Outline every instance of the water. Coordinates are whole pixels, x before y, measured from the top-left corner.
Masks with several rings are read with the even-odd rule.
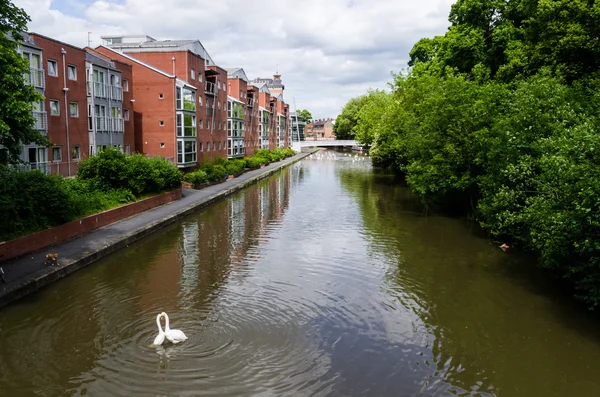
[[[527,258],[503,251],[480,235],[465,221],[424,214],[415,198],[390,177],[374,173],[367,160],[337,154],[337,159],[312,157],[147,239],[0,311],[0,396],[61,396],[65,395],[112,396],[454,396],[600,396],[600,323],[539,275]],[[190,339],[180,345],[150,346],[157,333],[155,316],[163,310],[170,314],[171,327],[184,330]]]

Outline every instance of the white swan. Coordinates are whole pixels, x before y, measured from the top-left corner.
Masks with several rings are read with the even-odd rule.
[[[170,329],[169,324],[169,319],[168,315],[164,312],[160,314],[165,317],[166,324],[165,329],[165,337],[171,342],[175,344],[187,340],[188,338],[181,330],[175,329]]]
[[[158,314],[156,320],[159,332],[159,333],[154,340],[153,344],[156,345],[162,345],[165,339],[165,333],[162,329],[160,320],[163,315],[162,313]]]

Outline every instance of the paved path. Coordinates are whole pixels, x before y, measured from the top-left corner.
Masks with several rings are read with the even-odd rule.
[[[0,281],[0,307],[35,291],[42,287],[67,275],[164,227],[193,212],[272,174],[305,157],[311,153],[301,153],[257,170],[247,172],[236,178],[199,190],[183,189],[183,198],[96,230],[86,235],[27,256],[11,260],[0,264],[5,282]],[[44,257],[48,252],[59,253],[59,266],[44,266]]]

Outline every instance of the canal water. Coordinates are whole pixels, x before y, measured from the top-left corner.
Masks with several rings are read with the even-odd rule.
[[[5,396],[421,396],[600,396],[600,323],[547,282],[526,257],[499,249],[466,221],[423,213],[416,198],[398,183],[372,169],[368,157],[323,151],[269,178],[71,276],[0,311],[0,395]],[[179,345],[151,346],[157,332],[156,315],[163,310],[169,314],[171,327],[183,330],[190,339]]]

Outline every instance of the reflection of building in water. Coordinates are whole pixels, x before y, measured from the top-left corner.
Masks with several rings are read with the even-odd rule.
[[[245,195],[239,194],[229,199],[229,221],[231,237],[231,246],[234,248],[240,247],[243,243],[245,238],[246,225],[245,224]]]
[[[181,267],[180,291],[182,296],[181,301],[181,307],[186,308],[193,303],[190,300],[197,289],[198,284],[199,264],[199,244],[198,240],[199,232],[199,227],[198,222],[187,222],[182,224],[182,229],[179,256]]]

